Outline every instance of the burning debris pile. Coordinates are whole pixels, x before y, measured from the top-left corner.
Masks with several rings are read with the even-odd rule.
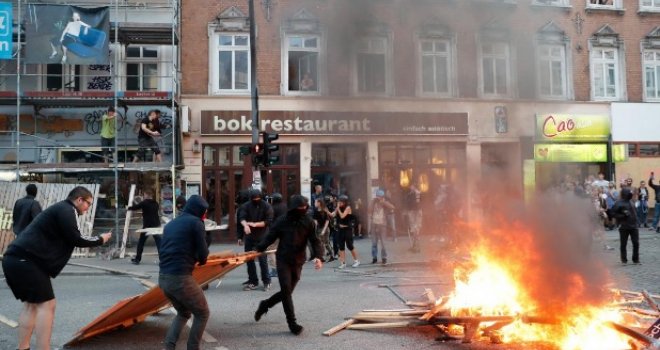
[[[413,309],[387,310],[365,310],[323,334],[331,335],[342,329],[374,329],[427,326],[435,327],[440,334],[438,340],[456,340],[465,343],[484,340],[500,344],[539,342],[563,350],[660,349],[660,343],[651,336],[654,327],[660,329],[660,310],[658,303],[660,296],[647,293],[609,289],[605,287],[614,283],[608,269],[592,245],[593,231],[588,215],[580,216],[574,213],[579,206],[563,201],[550,210],[525,212],[518,221],[502,220],[495,215],[489,218],[488,225],[471,224],[464,227],[465,234],[460,249],[467,263],[456,264],[453,269],[454,287],[448,295],[436,298],[430,289],[425,290],[428,301],[405,303]]]

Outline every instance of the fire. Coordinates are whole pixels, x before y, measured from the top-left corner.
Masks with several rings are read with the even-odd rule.
[[[524,267],[535,259],[524,246],[519,246],[508,254],[503,254],[487,244],[471,248],[472,256],[470,263],[455,269],[454,273],[455,285],[454,292],[444,301],[452,316],[515,316],[515,321],[501,328],[501,337],[503,342],[520,341],[535,341],[552,344],[563,350],[611,350],[629,349],[628,338],[605,325],[607,321],[622,322],[622,316],[614,309],[608,308],[605,301],[598,305],[593,305],[577,302],[582,300],[578,295],[586,290],[585,282],[578,274],[572,274],[566,280],[571,284],[564,287],[567,294],[563,304],[549,309],[543,300],[535,300],[535,295],[540,295],[533,290],[538,287],[529,284],[536,279],[524,278],[525,274],[538,272]],[[544,318],[547,324],[533,323],[528,316],[536,316],[536,320]],[[482,322],[482,328],[490,325]],[[517,243],[525,242],[524,238]]]

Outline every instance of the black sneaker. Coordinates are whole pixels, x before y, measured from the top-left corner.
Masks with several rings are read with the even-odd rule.
[[[289,324],[289,328],[292,334],[297,335],[301,334],[304,328],[304,327],[296,323],[292,324]]]
[[[247,285],[251,283],[249,280],[246,281],[242,283],[243,286]]]
[[[372,264],[376,264],[377,262],[377,258],[373,257],[375,258],[372,258]]]
[[[263,291],[265,292],[269,291],[271,287],[271,283],[265,283],[263,287]]]
[[[245,291],[250,291],[255,290],[257,289],[257,285],[255,284],[250,283],[246,285],[245,285],[243,289]]]
[[[255,322],[256,321],[258,322],[261,318],[262,316],[268,312],[268,307],[266,306],[266,302],[265,300],[261,300],[258,307],[254,315]]]
[[[140,264],[140,260],[134,259],[136,258],[132,258],[131,261],[131,263],[135,265],[139,265]]]
[[[386,265],[387,263],[387,259],[383,258],[381,263],[382,265]]]

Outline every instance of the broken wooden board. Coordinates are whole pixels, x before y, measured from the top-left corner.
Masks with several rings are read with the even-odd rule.
[[[149,316],[169,305],[169,301],[157,285],[145,292],[145,293],[124,299],[119,302],[77,332],[74,337],[64,345],[76,344],[92,337],[118,329],[127,328],[143,321]],[[199,285],[203,285],[221,277],[246,262],[254,259],[263,253],[251,252],[234,254],[234,252],[210,255],[205,266],[196,266],[193,272],[193,277]]]

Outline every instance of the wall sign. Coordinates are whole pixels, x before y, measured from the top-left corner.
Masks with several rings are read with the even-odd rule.
[[[293,135],[468,135],[468,118],[467,113],[419,113],[397,112],[332,112],[262,111],[260,115],[260,130],[270,132]],[[207,135],[239,135],[251,133],[251,111],[201,111],[201,133]]]

